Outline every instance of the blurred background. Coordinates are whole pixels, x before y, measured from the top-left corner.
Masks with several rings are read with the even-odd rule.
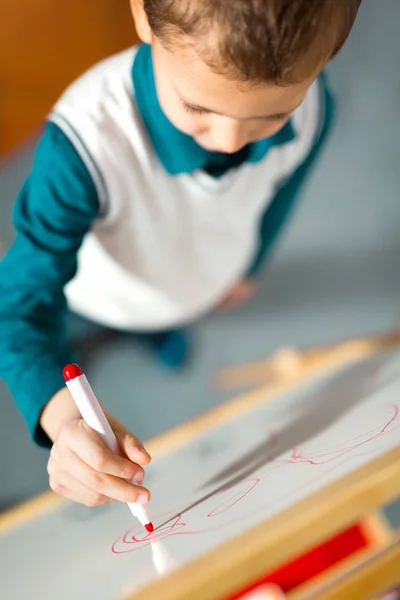
[[[264,269],[256,298],[237,312],[211,315],[191,328],[194,360],[180,373],[165,372],[139,342],[127,336],[108,337],[98,344],[96,328],[86,330],[83,349],[91,359],[87,366],[88,377],[103,403],[138,436],[146,439],[218,404],[227,397],[212,388],[212,376],[219,367],[261,358],[285,345],[307,346],[329,343],[353,336],[373,334],[394,327],[400,316],[400,166],[399,162],[400,108],[399,34],[400,4],[399,0],[364,0],[355,26],[345,48],[326,71],[338,105],[336,126],[321,160],[304,191],[303,198],[272,259]],[[49,0],[26,0],[12,3],[3,1],[0,28],[0,241],[3,251],[14,238],[10,216],[15,196],[31,166],[33,150],[46,114],[65,86],[96,61],[137,42],[127,0],[69,0],[66,4]],[[0,380],[0,511],[48,488],[46,466],[48,453],[32,444],[24,424],[4,384]],[[400,508],[392,507],[390,515],[400,523]]]

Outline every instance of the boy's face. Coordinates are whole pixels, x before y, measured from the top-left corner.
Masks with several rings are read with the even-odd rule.
[[[136,20],[137,31],[142,40],[152,44],[154,71],[159,102],[166,116],[176,128],[194,138],[199,145],[208,150],[226,153],[234,153],[250,143],[273,135],[283,127],[293,112],[302,102],[309,87],[318,73],[301,83],[284,87],[279,87],[269,84],[261,84],[257,86],[235,82],[222,75],[214,73],[199,57],[193,50],[187,48],[183,49],[178,44],[174,50],[167,49],[151,34],[142,12]],[[137,8],[136,0],[131,3]],[[135,16],[139,15],[134,9]]]

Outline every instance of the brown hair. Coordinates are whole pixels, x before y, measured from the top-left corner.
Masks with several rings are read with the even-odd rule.
[[[165,47],[169,48],[177,45],[192,46],[200,57],[215,71],[238,80],[252,83],[269,82],[279,85],[295,83],[310,76],[325,62],[334,56],[343,45],[353,25],[361,0],[142,0],[153,33]]]

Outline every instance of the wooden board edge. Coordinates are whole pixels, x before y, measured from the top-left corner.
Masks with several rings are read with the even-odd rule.
[[[393,500],[400,495],[400,446],[360,468],[256,527],[217,547],[205,555],[140,591],[124,597],[124,600],[151,600],[161,597],[165,600],[213,600],[224,597],[235,592],[278,566],[303,552],[311,545],[316,544],[359,519],[364,515]]]
[[[215,381],[217,389],[226,390],[231,390],[238,387],[254,384],[271,383],[278,378],[292,375],[297,371],[301,371],[304,367],[327,357],[332,358],[334,354],[342,355],[346,353],[354,356],[359,354],[376,352],[400,345],[400,330],[395,330],[379,336],[352,339],[340,342],[339,344],[308,349],[301,349],[293,347],[282,348],[267,358],[245,364],[222,368],[216,375]]]
[[[383,511],[379,510],[367,516],[363,521],[361,525],[364,533],[371,543],[378,545],[382,547],[390,544],[395,538],[397,534],[395,530],[392,529]],[[400,472],[400,465],[399,470]]]
[[[32,498],[0,514],[0,534],[4,533],[8,530],[16,527],[33,518],[37,518],[43,514],[47,513],[60,505],[65,501],[50,490]]]

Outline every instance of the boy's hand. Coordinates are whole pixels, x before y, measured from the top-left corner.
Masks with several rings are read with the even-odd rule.
[[[253,295],[256,289],[256,284],[253,280],[247,279],[243,279],[236,284],[221,301],[218,306],[218,310],[230,310],[238,307],[243,304],[250,299]]]
[[[142,465],[147,465],[151,459],[139,440],[124,428],[122,424],[108,413],[105,413],[116,436],[123,456],[116,455],[107,449],[100,438],[80,417],[76,416],[64,423],[60,428],[54,442],[48,463],[49,482],[52,489],[57,493],[76,502],[92,507],[97,505],[106,504],[116,500],[123,502],[136,502],[147,503],[150,498],[150,493],[145,487],[132,485],[129,481],[135,479],[139,482],[143,479],[144,473]]]

